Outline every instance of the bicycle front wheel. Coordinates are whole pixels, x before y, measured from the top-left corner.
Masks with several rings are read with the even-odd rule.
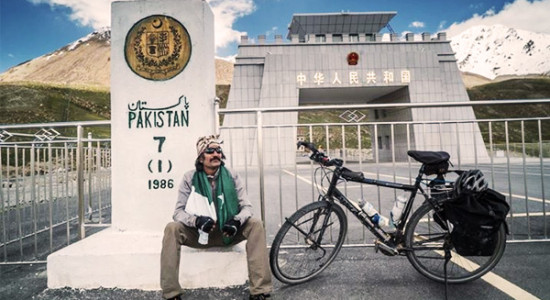
[[[347,219],[341,207],[336,204],[326,201],[318,201],[304,206],[287,219],[278,232],[272,244],[270,252],[270,263],[273,274],[279,281],[289,284],[295,284],[305,282],[322,272],[335,258],[342,246],[347,230]]]
[[[405,237],[406,238],[407,254],[408,259],[416,270],[426,277],[438,282],[445,283],[445,247],[452,249],[452,244],[448,230],[443,228],[441,224],[445,222],[436,217],[433,206],[426,202],[412,215],[407,227]],[[495,250],[491,256],[462,256],[451,250],[451,258],[447,265],[447,283],[463,283],[475,280],[482,276],[494,268],[501,258],[504,252],[506,244],[506,235],[504,225],[502,225],[498,232],[496,246]]]

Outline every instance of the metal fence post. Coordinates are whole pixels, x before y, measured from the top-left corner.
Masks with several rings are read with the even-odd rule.
[[[92,182],[93,160],[93,155],[92,140],[91,142],[92,137],[92,133],[88,131],[87,154],[87,167],[88,189],[88,218],[91,222],[92,221],[93,215],[92,190]]]
[[[540,118],[537,122],[539,143],[539,156],[541,180],[541,185],[542,197],[543,201],[542,206],[544,222],[543,226],[544,228],[544,237],[548,239],[548,235],[546,216],[547,215],[546,208],[546,199],[545,195],[544,174],[544,155],[542,141],[543,143],[542,136],[542,126]]]
[[[215,134],[220,134],[220,117],[219,113],[220,103],[221,102],[220,98],[216,97],[214,100],[214,122]]]
[[[34,141],[31,145],[31,187],[32,185],[31,191],[33,224],[34,249],[34,254],[36,259],[38,256],[38,238],[37,234],[38,228],[38,212],[36,184],[36,153],[35,144]]]
[[[17,230],[19,238],[18,237],[19,243],[20,257],[23,258],[23,245],[22,232],[21,207],[20,196],[19,189],[20,191],[19,174],[19,146],[15,144],[14,148],[15,160],[15,186],[16,208],[16,218]]]
[[[3,174],[2,176],[3,170],[2,152],[3,148],[1,146],[0,149],[0,184],[1,182],[0,191],[0,204],[2,223],[2,235],[3,253],[3,257],[2,261],[7,261],[7,247],[5,246],[8,240],[7,235],[5,215],[5,208],[3,187],[4,183]],[[6,184],[10,184],[7,181]]]
[[[263,151],[263,137],[262,128],[263,124],[262,119],[262,112],[257,110],[257,122],[258,152],[259,177],[260,191],[261,217],[261,218],[265,228],[265,207],[264,174]]]
[[[99,213],[98,217],[99,219],[98,223],[101,224],[102,222],[102,188],[101,157],[101,152],[100,143],[101,142],[97,141],[96,148],[96,181],[97,189],[98,207]]]
[[[47,182],[48,190],[48,202],[49,222],[49,226],[50,248],[50,253],[53,252],[53,224],[55,223],[53,219],[53,181],[52,177],[53,173],[53,168],[52,161],[53,157],[52,146],[51,142],[48,142],[48,161],[46,160],[46,156],[44,156],[44,160],[45,164],[47,162],[48,178],[48,184]],[[43,168],[46,170],[46,164]],[[44,173],[45,178],[47,173]],[[46,191],[46,184],[45,189]]]
[[[85,236],[85,229],[84,225],[85,219],[84,189],[83,179],[83,153],[82,132],[83,130],[81,125],[77,125],[77,154],[76,152],[77,160],[77,183],[78,205],[78,210],[79,238],[84,240]]]

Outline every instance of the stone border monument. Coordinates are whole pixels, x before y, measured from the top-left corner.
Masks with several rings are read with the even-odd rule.
[[[178,186],[184,172],[194,167],[197,137],[214,133],[216,120],[214,116],[215,82],[214,51],[214,16],[206,1],[186,0],[164,0],[160,1],[125,1],[112,3],[111,76],[112,140],[112,224],[110,228],[54,253],[48,257],[48,287],[96,288],[101,287],[132,288],[151,290],[160,290],[160,258],[161,242],[164,226],[171,220],[176,201]],[[224,250],[193,250],[183,247],[180,271],[180,281],[183,287],[200,287],[244,284],[247,278],[246,255],[242,246]],[[220,265],[228,271],[224,274],[219,274]]]

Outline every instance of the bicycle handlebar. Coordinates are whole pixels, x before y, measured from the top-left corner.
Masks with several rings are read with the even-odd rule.
[[[331,159],[322,152],[318,151],[318,150],[313,143],[302,141],[298,141],[297,146],[298,148],[302,146],[303,146],[312,152],[312,153],[309,158],[314,161],[324,166],[336,166],[340,167],[343,165],[343,161],[340,159]]]

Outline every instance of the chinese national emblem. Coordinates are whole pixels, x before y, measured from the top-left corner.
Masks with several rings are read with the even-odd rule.
[[[125,55],[127,63],[131,70],[138,75],[143,78],[151,80],[167,80],[172,78],[179,74],[186,66],[190,58],[191,52],[191,41],[188,33],[184,26],[174,18],[163,15],[154,15],[145,18],[136,23],[127,34],[125,44]]]
[[[357,64],[359,60],[359,55],[355,52],[350,52],[347,57],[348,65],[357,65]]]

